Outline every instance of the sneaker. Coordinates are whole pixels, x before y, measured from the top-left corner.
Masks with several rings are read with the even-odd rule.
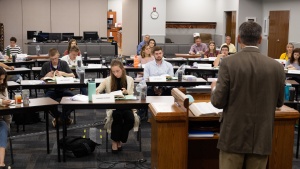
[[[55,129],[56,126],[56,122],[55,117],[52,121],[52,124]]]

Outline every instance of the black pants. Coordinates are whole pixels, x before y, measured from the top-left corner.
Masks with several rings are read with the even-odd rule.
[[[111,128],[111,139],[114,141],[122,141],[120,142],[125,143],[127,142],[128,136],[129,131],[133,128],[134,124],[134,116],[132,110],[125,109],[127,110],[117,109],[119,110],[114,110],[112,114],[113,120],[113,122]]]
[[[171,92],[172,88],[170,87],[159,87],[160,90],[162,90],[161,96],[171,96]],[[154,88],[154,86],[150,86],[149,88],[148,86],[147,92],[147,96],[159,96],[155,93]]]

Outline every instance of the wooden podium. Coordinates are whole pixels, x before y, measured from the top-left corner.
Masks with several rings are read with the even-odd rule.
[[[172,94],[175,99],[174,104],[166,103],[151,103],[149,107],[152,114],[151,125],[152,123],[151,154],[151,168],[160,169],[170,168],[175,169],[219,169],[219,163],[218,159],[219,155],[219,150],[216,148],[218,140],[218,134],[215,134],[213,138],[203,138],[199,137],[193,138],[188,138],[188,130],[195,127],[204,128],[209,128],[217,133],[219,132],[220,125],[219,122],[219,116],[206,116],[196,117],[188,111],[188,99],[179,89],[173,89]],[[294,126],[296,121],[299,117],[299,112],[286,106],[284,106],[275,112],[275,118],[273,138],[272,148],[272,152],[269,158],[267,166],[268,169],[275,169],[292,168],[294,135]]]

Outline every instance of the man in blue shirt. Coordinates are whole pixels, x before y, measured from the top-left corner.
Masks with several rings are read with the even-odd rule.
[[[172,77],[174,76],[174,72],[172,64],[171,64],[163,59],[163,52],[161,47],[157,46],[155,46],[153,50],[153,52],[155,60],[149,62],[145,65],[144,72],[144,79],[145,79],[149,78],[149,76],[158,76],[167,74]],[[160,87],[150,86],[152,87],[148,87],[147,94],[149,96],[166,95],[170,95],[171,93],[171,88],[169,87]]]
[[[140,55],[140,52],[143,46],[147,44],[148,44],[150,37],[150,35],[145,35],[144,38],[145,39],[141,42],[139,44],[137,48],[137,54]]]

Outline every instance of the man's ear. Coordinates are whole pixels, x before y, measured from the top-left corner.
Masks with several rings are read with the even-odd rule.
[[[258,41],[258,44],[261,44],[262,38],[262,37],[261,35]]]
[[[240,37],[240,35],[238,35],[237,40],[240,45],[242,43]]]

